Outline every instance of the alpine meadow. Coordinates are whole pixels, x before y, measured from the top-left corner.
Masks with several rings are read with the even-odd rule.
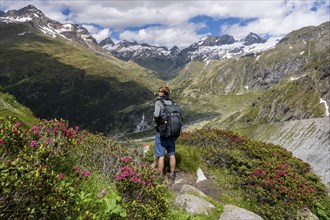
[[[0,219],[190,219],[198,220],[215,219],[330,219],[330,112],[330,21],[314,26],[308,26],[288,32],[285,36],[275,40],[251,32],[240,40],[228,34],[213,36],[209,35],[184,48],[175,46],[171,48],[128,40],[116,41],[108,37],[98,43],[84,26],[73,23],[62,23],[50,18],[34,5],[28,5],[20,9],[0,11],[0,215]],[[153,112],[158,86],[166,85],[171,88],[171,96],[180,107],[183,119],[183,129],[176,142],[177,175],[175,183],[170,183],[155,169]],[[165,164],[170,159],[165,156]]]

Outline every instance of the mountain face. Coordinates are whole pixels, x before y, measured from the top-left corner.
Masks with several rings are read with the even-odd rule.
[[[330,91],[330,56],[329,52],[330,46],[330,21],[315,27],[307,27],[291,32],[280,41],[274,48],[261,52],[256,56],[246,56],[236,59],[201,61],[195,61],[188,63],[171,82],[175,87],[182,100],[186,106],[191,106],[199,111],[208,103],[209,108],[213,104],[212,110],[221,115],[218,119],[213,121],[214,125],[232,129],[241,127],[267,123],[324,117],[329,117]]]
[[[146,44],[139,44],[136,42],[130,42],[125,40],[114,44],[110,38],[106,39],[99,44],[112,55],[122,60],[127,61],[132,61],[144,67],[157,72],[160,78],[166,78],[167,73],[173,68],[178,55],[180,51],[178,47],[174,47],[170,50],[165,47],[159,47],[153,46]]]
[[[266,41],[266,39],[263,39],[256,34],[251,32],[243,39],[243,44],[247,46],[257,43],[265,43]]]
[[[59,35],[69,40],[71,40],[81,44],[87,47],[97,48],[98,44],[96,40],[90,35],[86,28],[76,24],[63,24],[59,22],[53,20],[46,17],[44,13],[36,8],[34,5],[29,5],[19,10],[11,10],[6,13],[2,13],[0,18],[0,22],[9,24],[10,23],[32,22],[34,28],[41,31],[45,34],[54,38]]]
[[[55,118],[62,118],[74,125],[78,124],[81,128],[99,132],[110,133],[133,132],[145,113],[147,121],[152,121],[152,105],[150,101],[154,99],[153,92],[161,82],[151,72],[135,64],[121,61],[99,50],[97,54],[94,48],[99,47],[90,37],[87,30],[77,25],[63,24],[51,20],[33,6],[29,6],[19,10],[8,11],[0,19],[0,42],[1,46],[0,61],[0,85],[3,93],[14,95],[18,102],[31,109],[36,117],[48,119]]]
[[[114,56],[125,61],[133,61],[144,67],[152,70],[158,73],[159,77],[165,79],[169,79],[174,77],[178,71],[184,67],[188,63],[195,60],[210,60],[215,59],[220,60],[235,57],[237,58],[249,54],[256,54],[264,50],[274,47],[277,42],[275,41],[269,42],[265,39],[263,39],[256,34],[251,33],[243,39],[239,41],[235,40],[232,36],[228,35],[218,36],[208,36],[205,38],[180,51],[180,49],[176,46],[169,50],[167,47],[161,47],[151,46],[147,44],[140,44],[136,42],[121,41],[116,44],[114,44],[112,40],[108,38],[101,42],[100,45]]]

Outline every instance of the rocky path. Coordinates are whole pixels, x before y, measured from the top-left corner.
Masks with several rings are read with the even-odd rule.
[[[215,202],[221,202],[220,188],[216,185],[212,176],[204,175],[200,169],[201,172],[197,172],[196,176],[182,171],[178,171],[177,174],[176,179],[174,183],[169,184],[170,189],[177,194],[174,200],[174,205],[185,209],[189,213],[195,215],[199,215],[201,214],[208,215],[211,210],[216,208],[215,205],[210,202],[208,198],[210,198]],[[245,209],[230,204],[224,205],[224,212],[218,217],[215,219],[222,220],[244,220],[249,219],[258,220],[262,220],[262,218],[256,214]],[[201,173],[203,178],[199,178]]]

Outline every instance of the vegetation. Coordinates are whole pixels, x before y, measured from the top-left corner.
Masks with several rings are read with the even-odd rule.
[[[32,127],[25,127],[14,118],[2,120],[0,134],[0,150],[2,161],[0,167],[1,188],[0,193],[0,218],[31,218],[62,219],[68,217],[76,219],[82,219],[91,218],[95,219],[116,218],[135,215],[134,210],[124,208],[126,203],[133,203],[132,198],[125,198],[125,203],[122,201],[121,191],[117,192],[114,182],[114,177],[119,167],[121,154],[130,156],[124,145],[109,141],[104,137],[91,134],[85,131],[80,131],[78,127],[72,128],[68,127],[68,123],[62,120],[42,120]],[[153,190],[149,199],[156,197],[161,199],[166,197],[158,196],[159,191],[154,190],[153,186],[148,186]],[[144,203],[140,201],[135,207],[143,207]],[[163,215],[163,212],[159,213],[155,211],[152,216]],[[145,172],[153,172],[148,165]],[[117,184],[118,189],[122,189],[121,184]],[[135,151],[130,153],[137,155]],[[157,179],[155,179],[155,185],[157,185]]]
[[[143,148],[138,142],[119,142],[81,130],[78,126],[71,128],[64,120],[39,120],[37,124],[31,127],[26,127],[14,118],[1,119],[0,142],[0,150],[2,161],[0,167],[1,188],[0,193],[0,218],[25,218],[114,219],[122,218],[145,219],[175,218],[190,219],[214,219],[215,215],[205,216],[192,216],[171,205],[169,201],[175,197],[163,183],[156,170],[149,165],[153,162],[153,153],[143,154]],[[329,219],[329,199],[318,177],[311,173],[309,165],[295,158],[281,147],[252,140],[236,135],[231,132],[217,129],[204,129],[184,134],[178,139],[178,168],[187,172],[195,173],[197,168],[201,167],[214,175],[219,185],[221,201],[212,201],[220,211],[227,202],[244,207],[257,213],[266,219],[293,218],[301,208],[307,207],[321,219]]]
[[[193,134],[189,133],[184,134],[180,139],[180,143],[187,145],[198,146],[202,151],[203,161],[212,169],[224,169],[238,177],[236,184],[245,191],[245,201],[252,201],[251,206],[252,210],[267,219],[295,218],[297,211],[306,207],[323,219],[327,219],[330,215],[329,210],[330,202],[329,197],[326,193],[325,188],[315,174],[312,173],[308,164],[292,156],[292,154],[279,146],[256,141],[237,135],[232,132],[218,129],[202,129],[194,132]]]
[[[3,119],[9,116],[15,117],[20,121],[26,126],[32,126],[36,121],[32,112],[27,108],[18,103],[15,97],[7,93],[2,93],[0,88],[0,119]]]

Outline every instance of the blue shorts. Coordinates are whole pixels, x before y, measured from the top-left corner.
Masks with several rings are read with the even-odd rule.
[[[165,150],[166,150],[168,155],[170,156],[174,156],[175,154],[175,142],[176,142],[175,138],[171,137],[172,138],[162,138],[160,137],[160,133],[156,132],[155,141],[155,156],[158,157],[164,157],[165,155]]]

